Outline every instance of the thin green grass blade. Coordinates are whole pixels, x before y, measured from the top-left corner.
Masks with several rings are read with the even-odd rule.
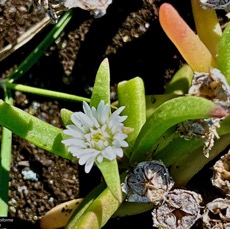
[[[6,80],[12,82],[18,79],[22,76],[34,65],[50,46],[58,37],[64,29],[70,20],[72,16],[73,12],[73,10],[70,10],[66,12],[65,13],[51,31],[42,41],[28,57],[21,63],[18,67]]]

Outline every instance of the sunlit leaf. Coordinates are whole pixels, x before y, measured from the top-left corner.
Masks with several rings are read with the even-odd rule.
[[[229,84],[230,84],[230,41],[230,25],[228,25],[223,32],[223,34],[220,40],[218,48],[217,65],[218,68],[226,78]]]
[[[158,107],[155,111],[148,119],[142,128],[134,146],[132,156],[131,154],[130,163],[133,164],[137,162],[144,161],[150,150],[160,136],[163,135],[166,130],[178,123],[191,119],[200,119],[212,117],[222,117],[228,114],[220,107],[216,105],[212,102],[206,99],[200,97],[186,96],[172,99],[164,103]]]
[[[97,107],[99,103],[100,103],[102,99],[106,104],[110,104],[110,72],[108,59],[104,59],[100,65],[97,73],[95,81],[91,98],[90,103],[91,106]],[[121,189],[120,184],[120,179],[117,162],[116,160],[110,161],[104,160],[100,163],[96,163],[98,167],[102,173],[106,183],[109,188],[114,195],[117,199],[117,200],[121,201],[122,197]]]
[[[165,88],[165,94],[169,94],[184,95],[188,93],[189,88],[190,88],[193,76],[193,71],[189,65],[185,64],[176,72],[172,78],[167,84]]]
[[[101,100],[104,100],[105,104],[110,104],[110,72],[108,58],[104,59],[100,65],[96,75],[95,81],[91,98],[90,102],[90,106],[92,106],[97,107]]]
[[[116,211],[120,205],[121,203],[114,196],[111,192],[109,188],[106,188],[88,207],[84,214],[82,214],[82,212],[76,214],[69,222],[66,227],[66,229],[81,228],[92,228],[91,225],[94,225],[93,229],[94,228],[102,228]],[[125,174],[121,174],[121,180],[124,180]],[[76,209],[77,212],[79,208],[80,209],[81,205]],[[123,195],[123,200],[125,197],[125,195]],[[85,201],[83,200],[82,204]]]
[[[25,139],[35,145],[54,154],[68,159],[72,159],[72,155],[69,153],[61,142],[63,139],[64,135],[62,130],[35,117],[23,111],[0,100],[0,125],[4,126],[10,130],[15,134]]]
[[[192,6],[192,10],[197,32],[198,35],[201,40],[206,46],[211,53],[214,58],[218,57],[217,56],[218,44],[222,35],[222,31],[219,22],[216,12],[214,9],[206,7],[208,8],[204,9],[201,5],[200,0],[191,0]]]
[[[125,108],[123,112],[122,111],[122,115],[127,115],[128,117],[124,122],[125,126],[131,128],[133,128],[133,131],[128,135],[127,139],[126,139],[129,145],[125,150],[126,155],[129,157],[137,136],[138,135],[141,128],[145,122],[146,120],[146,112],[145,93],[144,84],[142,79],[138,77],[136,77],[128,81],[123,81],[118,84],[118,96],[119,106],[125,106]]]

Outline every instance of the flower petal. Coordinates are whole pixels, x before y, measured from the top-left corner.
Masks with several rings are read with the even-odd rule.
[[[123,150],[119,147],[112,147],[112,149],[114,153],[115,154],[117,155],[115,156],[122,157],[123,157]]]
[[[95,127],[97,128],[101,127],[100,126],[97,120],[94,116],[92,111],[89,105],[84,101],[83,102],[83,108],[84,112],[92,121],[93,122]]]
[[[93,166],[94,162],[94,158],[91,158],[86,162],[85,167],[85,172],[88,173],[89,173]]]
[[[103,157],[109,160],[114,160],[116,158],[116,154],[113,150],[111,146],[108,147],[102,151],[102,155],[105,156]]]
[[[85,164],[85,172],[88,173],[91,169],[96,159],[100,164],[104,158],[110,160],[114,160],[117,156],[122,157],[123,153],[122,147],[127,147],[128,143],[124,140],[128,136],[122,132],[124,127],[123,121],[128,117],[126,116],[118,116],[123,111],[125,107],[118,108],[115,112],[111,114],[110,106],[101,101],[97,108],[91,107],[85,102],[83,102],[83,112],[76,112],[70,117],[74,125],[68,125],[63,132],[71,138],[62,140],[63,144],[68,147],[68,151],[75,157],[79,159],[78,162],[81,166]]]

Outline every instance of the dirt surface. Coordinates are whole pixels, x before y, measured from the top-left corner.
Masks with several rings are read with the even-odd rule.
[[[163,92],[165,84],[184,62],[177,50],[164,33],[160,27],[158,19],[158,8],[165,1],[157,0],[114,0],[107,10],[107,14],[101,18],[96,19],[88,12],[77,8],[72,19],[58,41],[49,48],[46,53],[18,82],[32,86],[71,93],[78,95],[90,97],[91,90],[98,67],[101,62],[106,56],[109,60],[111,75],[111,86],[116,89],[116,84],[123,80],[128,80],[139,75],[143,79],[146,87],[146,94],[157,94]],[[55,205],[74,198],[83,197],[100,181],[100,174],[96,168],[89,175],[85,175],[77,164],[53,155],[38,148],[14,135],[13,142],[13,148],[12,163],[10,175],[9,202],[9,216],[16,217],[21,220],[18,228],[39,228],[39,220],[41,216]],[[9,0],[0,2],[0,49],[9,44],[14,43],[16,39],[33,25],[44,17],[45,13],[32,5],[30,0]],[[58,127],[63,128],[59,113],[61,108],[67,108],[73,111],[80,109],[82,104],[60,101],[55,101],[42,97],[27,95],[17,92],[14,96],[16,106],[29,112],[35,116]],[[54,25],[49,24],[31,40],[0,63],[0,72],[3,78],[7,77],[43,39]],[[145,228],[151,228],[152,224],[150,213],[124,219],[111,219],[104,228],[137,228],[137,225],[145,225]],[[194,28],[191,10],[190,1],[175,1],[166,1],[172,3],[189,25]],[[22,171],[33,171],[36,175],[36,180],[28,180],[23,176]],[[212,190],[211,186],[208,193],[203,191],[208,188],[202,186],[199,191],[208,196]],[[204,177],[210,176],[210,172],[207,168],[208,173],[201,173]],[[116,100],[116,94],[111,98]],[[190,187],[194,187],[193,181]]]

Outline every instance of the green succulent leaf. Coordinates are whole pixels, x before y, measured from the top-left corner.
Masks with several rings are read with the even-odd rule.
[[[193,71],[191,67],[189,65],[185,64],[177,71],[171,80],[170,80],[166,86],[166,88],[164,93],[167,94],[184,95],[188,93],[189,88],[190,88],[193,76]]]
[[[0,162],[0,212],[0,217],[7,217],[8,213],[8,199],[9,183],[10,175],[9,177],[11,161],[12,153],[12,131],[4,127],[3,126],[2,131],[1,147]],[[11,105],[13,104],[13,99],[9,90],[5,90],[5,102]]]
[[[119,106],[125,106],[125,108],[123,112],[122,111],[122,115],[127,115],[128,117],[124,122],[125,126],[131,128],[133,128],[133,131],[128,135],[127,139],[126,139],[129,145],[125,150],[126,156],[130,156],[131,151],[137,137],[140,131],[146,120],[146,113],[145,92],[143,80],[139,77],[136,77],[128,81],[123,81],[118,84],[118,96]]]
[[[97,72],[95,81],[92,94],[90,101],[90,106],[92,106],[97,107],[101,100],[104,100],[105,104],[110,104],[110,72],[108,59],[106,57],[101,63]]]
[[[124,201],[113,215],[112,217],[125,217],[133,215],[137,215],[148,211],[152,209],[154,207],[152,203],[146,203],[130,202]]]
[[[120,202],[122,202],[122,195],[120,181],[120,177],[119,173],[117,160],[115,159],[111,161],[104,159],[103,162],[99,163],[96,160],[96,164],[102,173],[106,183],[109,188],[116,199]]]
[[[170,167],[169,171],[172,176],[176,186],[178,187],[185,186],[189,180],[203,168],[207,163],[211,161],[218,155],[222,152],[229,146],[230,134],[224,134],[226,135],[222,135],[220,139],[216,140],[214,145],[212,148],[209,153],[209,158],[205,157],[203,153],[202,154],[203,148],[203,146],[197,149],[195,149],[191,152],[190,153],[186,153],[182,158],[178,158]]]
[[[153,155],[153,159],[160,160],[162,160],[167,167],[168,167],[174,163],[180,158],[182,158],[185,154],[189,154],[193,151],[201,148],[204,143],[203,139],[194,137],[188,140],[186,140],[180,136],[177,132],[173,132],[169,137],[165,139],[166,143],[164,141],[162,144],[164,146],[159,145]],[[203,154],[202,150],[200,153]]]
[[[217,67],[222,73],[226,78],[229,84],[230,84],[230,41],[230,25],[228,25],[223,32],[222,37],[221,35],[220,41],[218,47],[217,63]]]
[[[75,226],[76,227],[67,227],[67,229],[77,228],[81,229],[86,228],[93,228],[97,229],[102,228],[111,217],[116,210],[117,210],[120,205],[120,203],[114,196],[109,189],[110,188],[106,188],[93,202],[87,209],[87,210],[78,220]]]
[[[146,95],[146,118],[148,119],[160,105],[169,100],[180,96],[181,95],[171,94],[163,94],[161,95]]]
[[[60,114],[62,121],[65,126],[72,124],[71,117],[73,113],[73,112],[67,109],[63,108],[62,110],[61,108]]]
[[[102,61],[102,62],[99,67],[96,77],[94,86],[92,94],[90,101],[90,106],[98,107],[98,105],[102,99],[105,103],[110,105],[110,72],[108,59],[107,58]],[[120,179],[117,162],[116,160],[110,161],[104,160],[100,163],[95,162],[101,172],[108,187],[118,201],[121,201],[122,194],[121,192]]]
[[[222,34],[222,32],[218,17],[217,16],[216,10],[208,7],[204,9],[200,3],[200,0],[193,0],[191,1],[192,5],[192,11],[195,24],[197,33],[198,35],[201,40],[209,50],[214,58],[217,56],[218,44]]]
[[[87,209],[94,201],[105,189],[105,183],[102,183],[97,186],[87,195],[86,196],[83,200],[75,210],[68,222],[65,228],[67,229],[71,229],[76,228],[76,223],[77,225],[80,218],[87,210]]]
[[[1,100],[0,101],[0,125],[10,130],[15,134],[21,137],[35,145],[39,147],[52,153],[67,159],[72,159],[72,155],[69,153],[61,142],[64,136],[62,130],[47,123],[46,123],[39,119],[13,106],[8,104]]]
[[[130,163],[134,164],[138,162],[146,160],[146,158],[150,152],[152,146],[156,143],[157,139],[161,137],[168,129],[178,123],[191,119],[200,119],[212,117],[222,117],[227,115],[225,111],[221,108],[210,101],[206,99],[200,97],[186,96],[172,99],[164,103],[158,107],[155,111],[148,119],[142,128],[133,148],[133,152],[130,159]]]
[[[216,129],[220,138],[215,140],[213,148],[210,152],[208,159],[203,153],[205,144],[203,138],[193,136],[190,140],[186,140],[179,135],[175,130],[167,136],[166,133],[168,133],[170,129],[175,129],[174,126],[166,131],[163,136],[164,136],[161,142],[157,140],[153,157],[154,160],[162,160],[166,166],[170,168],[170,174],[172,174],[176,183],[176,185],[183,186],[198,172],[210,161],[225,149],[229,145],[230,135],[230,116],[227,116],[221,123],[220,128]]]
[[[93,192],[91,192],[90,197],[85,197],[89,200],[93,198],[94,199],[87,207],[87,208],[83,215],[82,212],[81,207],[82,205],[84,210],[84,205],[85,198],[83,201],[76,210],[76,214],[72,214],[74,215],[68,223],[66,227],[66,229],[73,229],[80,228],[78,229],[89,228],[93,228],[97,229],[102,228],[113,215],[119,207],[121,204],[121,202],[117,200],[111,192],[109,188],[107,188],[102,191],[100,195],[97,194],[97,191]],[[123,181],[125,177],[126,173],[122,173],[124,174],[121,174],[121,180]],[[123,194],[122,199],[126,198]],[[98,187],[97,185],[97,189],[99,190]]]

